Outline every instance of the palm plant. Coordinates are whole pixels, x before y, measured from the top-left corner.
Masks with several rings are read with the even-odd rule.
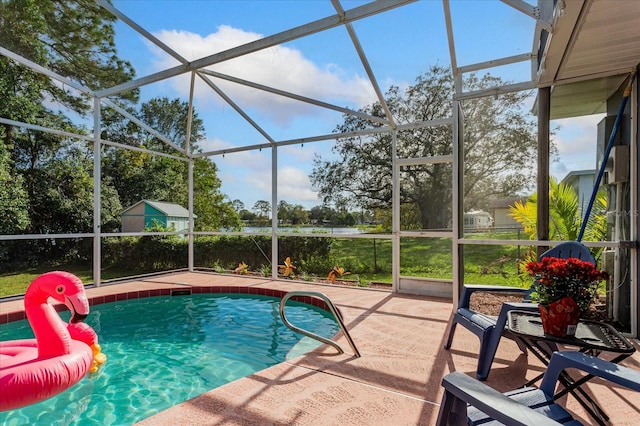
[[[577,240],[583,220],[577,192],[572,186],[559,182],[552,178],[550,182],[549,195],[549,212],[550,216],[549,229],[549,239],[569,241]],[[601,241],[606,237],[607,225],[606,217],[607,205],[607,196],[605,188],[601,188],[596,195],[590,217],[586,218],[587,223],[583,237],[584,241]],[[527,202],[516,202],[510,209],[510,216],[522,225],[530,239],[537,239],[537,193],[535,193],[525,201]],[[526,261],[536,261],[534,259],[526,259]],[[599,253],[594,257],[598,258]]]

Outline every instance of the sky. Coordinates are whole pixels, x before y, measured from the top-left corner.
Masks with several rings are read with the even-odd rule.
[[[289,28],[336,14],[330,0],[247,1],[239,0],[113,0],[114,6],[161,41],[191,61],[283,31]],[[347,108],[358,109],[375,101],[375,92],[344,26],[340,27],[211,66],[211,70]],[[392,86],[406,88],[433,65],[451,65],[441,0],[423,0],[352,24],[382,93]],[[457,64],[461,66],[529,52],[533,44],[533,19],[496,0],[451,0],[451,9]],[[215,79],[210,79],[265,132],[276,141],[329,134],[343,121],[341,113]],[[200,144],[203,151],[221,150],[266,142],[265,137],[243,118],[202,80],[196,78],[194,106],[206,129],[206,141]],[[240,199],[249,210],[257,200],[271,200],[271,150],[265,149],[210,157],[218,167],[223,191],[231,200]],[[284,146],[278,149],[278,199],[309,208],[322,204],[309,180],[314,154],[331,159],[331,141]],[[596,126],[602,115],[552,121],[560,160],[551,164],[551,174],[561,180],[571,170],[594,169]],[[175,66],[179,63],[120,21],[116,26],[116,43],[120,57],[131,62],[138,78]],[[161,96],[189,101],[190,75],[182,75],[143,87],[141,91],[142,101]],[[525,63],[492,69],[487,72],[513,82],[530,80],[530,63]],[[342,7],[347,10],[367,2],[352,0],[342,0]]]

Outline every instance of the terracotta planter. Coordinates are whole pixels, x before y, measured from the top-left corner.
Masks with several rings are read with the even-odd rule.
[[[544,333],[550,335],[559,337],[574,336],[581,313],[580,309],[572,297],[565,297],[548,305],[539,304],[539,310],[543,327]]]

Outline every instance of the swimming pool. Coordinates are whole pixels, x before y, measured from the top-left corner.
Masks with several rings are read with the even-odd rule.
[[[107,363],[93,376],[84,378],[79,384],[51,399],[17,410],[0,413],[0,424],[10,426],[39,424],[56,425],[117,425],[132,424],[212,389],[281,362],[289,355],[295,356],[317,347],[320,343],[300,336],[282,324],[278,311],[280,299],[266,296],[239,294],[195,294],[182,296],[142,298],[93,306],[86,322],[97,331],[102,350],[108,357]],[[332,337],[339,327],[326,311],[307,305],[289,301],[286,308],[287,317],[292,323],[322,336]],[[0,341],[34,337],[28,323],[24,320],[0,325]],[[67,321],[69,312],[60,314]]]

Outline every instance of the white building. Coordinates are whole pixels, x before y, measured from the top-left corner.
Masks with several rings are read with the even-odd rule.
[[[482,210],[470,210],[469,212],[465,212],[463,216],[464,229],[481,229],[488,228],[493,226],[493,219],[489,213]]]

